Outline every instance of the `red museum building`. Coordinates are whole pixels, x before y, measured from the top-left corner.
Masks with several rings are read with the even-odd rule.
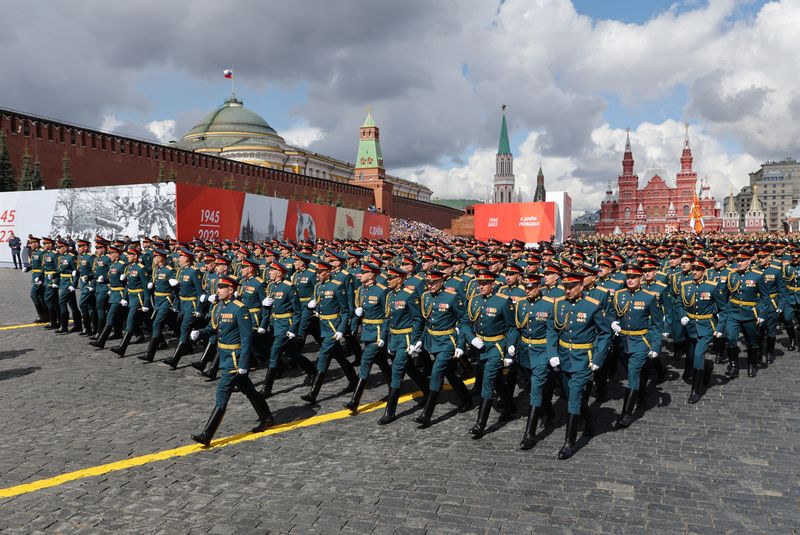
[[[721,226],[721,212],[707,182],[703,181],[701,191],[697,191],[697,174],[692,167],[693,159],[689,142],[688,125],[681,157],[681,170],[677,173],[674,187],[670,186],[662,177],[657,174],[651,177],[643,189],[639,189],[639,177],[634,171],[634,161],[628,132],[622,164],[623,172],[618,177],[618,195],[614,197],[610,184],[601,206],[600,219],[595,230],[600,234],[625,233],[664,233],[682,231],[691,232],[689,221],[695,193],[698,193],[703,214],[704,231],[709,232],[718,231]]]

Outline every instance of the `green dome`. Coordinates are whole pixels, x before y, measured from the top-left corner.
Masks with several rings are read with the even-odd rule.
[[[235,145],[277,147],[286,143],[263,118],[256,113],[243,107],[243,102],[231,96],[224,104],[204,117],[202,121],[192,128],[176,145],[181,148],[192,150],[212,149],[221,150]]]

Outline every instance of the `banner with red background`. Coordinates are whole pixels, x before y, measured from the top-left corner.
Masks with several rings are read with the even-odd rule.
[[[286,239],[302,240],[333,239],[336,216],[336,208],[331,206],[290,201],[288,208],[284,233]]]
[[[536,203],[485,204],[474,205],[474,232],[477,239],[486,240],[492,238],[502,241],[509,241],[513,239],[518,239],[527,243],[536,242],[544,240],[549,241],[555,233],[556,202],[538,202]]]
[[[362,237],[369,239],[389,239],[391,226],[389,217],[385,215],[367,212],[364,213],[363,230]]]
[[[238,237],[240,232],[245,193],[236,191],[208,187],[183,183],[178,183],[176,204],[177,208],[177,238],[182,241],[189,240],[196,237],[205,240],[232,238]]]

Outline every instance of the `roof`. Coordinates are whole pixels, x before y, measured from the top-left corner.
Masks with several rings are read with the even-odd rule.
[[[510,145],[508,135],[505,112],[502,117],[500,136],[498,151],[498,154],[511,154]]]

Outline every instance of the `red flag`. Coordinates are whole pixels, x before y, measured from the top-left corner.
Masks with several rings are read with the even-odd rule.
[[[225,78],[229,79],[233,78],[233,71],[230,69],[225,69],[223,72]]]

